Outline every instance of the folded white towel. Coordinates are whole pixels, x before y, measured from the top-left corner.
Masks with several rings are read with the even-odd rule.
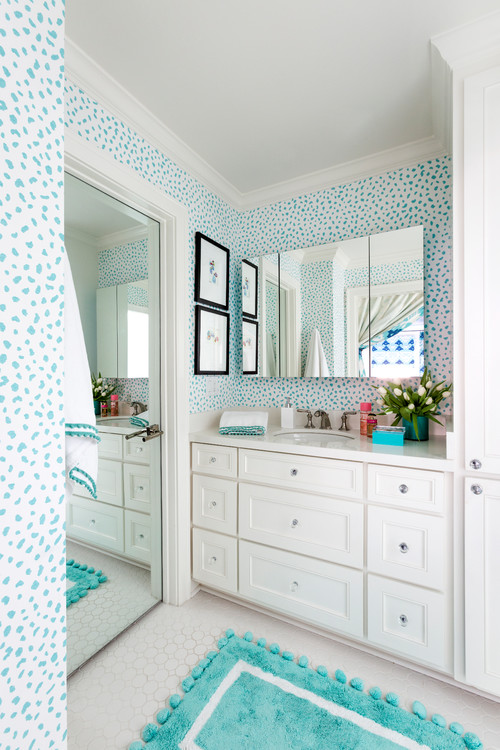
[[[268,418],[268,413],[263,411],[224,411],[220,420],[220,428],[231,427],[262,427],[267,430]]]
[[[149,426],[149,411],[144,411],[137,415],[133,415],[130,419],[130,423],[135,426],[145,427]]]
[[[304,374],[304,377],[329,377],[330,375],[328,366],[324,352],[319,331],[315,328],[312,332],[309,344],[307,357]]]
[[[64,399],[66,474],[66,497],[70,498],[75,483],[84,486],[93,498],[97,498],[96,488],[98,455],[97,445],[100,440],[96,426],[90,372],[78,305],[68,258],[65,253],[65,297],[64,314],[65,336],[65,395]]]

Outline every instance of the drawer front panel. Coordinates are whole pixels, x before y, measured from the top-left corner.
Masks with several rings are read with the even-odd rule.
[[[447,549],[444,520],[438,517],[410,512],[371,506],[368,510],[367,538],[368,542],[368,569],[372,572],[441,590],[444,584],[444,562],[447,556]]]
[[[192,470],[216,475],[228,478],[236,478],[237,474],[237,448],[218,446],[213,446],[206,444],[192,444]]]
[[[239,588],[240,594],[254,601],[332,630],[342,631],[358,637],[363,636],[363,576],[362,572],[248,542],[239,541]]]
[[[225,536],[216,533],[194,528],[193,533],[193,578],[212,587],[236,593],[237,589],[237,542],[235,538]]]
[[[444,669],[447,663],[445,644],[446,623],[444,598],[442,594],[414,586],[369,575],[368,580],[368,640],[391,651],[399,652],[412,658]]]
[[[119,506],[123,506],[123,491],[122,464],[121,462],[100,458],[98,462],[97,491],[97,496],[99,501]]]
[[[122,439],[122,435],[102,432],[98,432],[101,439],[98,449],[99,457],[116,460],[121,460],[123,455]]]
[[[124,510],[125,549],[125,554],[130,557],[142,562],[150,564],[151,560],[151,529],[150,518],[142,514],[129,510]]]
[[[140,512],[149,514],[151,505],[150,500],[150,471],[148,466],[135,465],[126,463],[123,467],[124,491],[124,499],[125,507]]]
[[[193,523],[199,527],[214,531],[233,535],[237,534],[237,485],[235,481],[194,474],[193,479]]]
[[[97,501],[73,499],[68,505],[67,510],[68,517],[67,522],[68,535],[73,538],[79,539],[116,552],[123,553],[124,547],[123,518],[123,509],[107,506],[101,506]]]
[[[442,513],[444,509],[444,474],[437,472],[396,467],[368,465],[368,499],[373,502],[395,505],[401,508],[416,509],[432,512]]]
[[[241,483],[239,489],[239,532],[241,537],[253,541],[283,548],[287,550],[359,568],[363,568],[363,504],[307,494],[292,491]]]
[[[247,450],[240,450],[240,464],[239,475],[241,479],[263,482],[305,490],[326,493],[330,495],[339,495],[346,498],[361,498],[363,493],[362,482],[363,469],[361,463],[301,456],[292,456],[263,451]]]
[[[124,439],[124,459],[132,462],[148,464],[150,463],[150,450],[151,452],[150,444],[143,442],[141,437],[136,437],[129,440]]]

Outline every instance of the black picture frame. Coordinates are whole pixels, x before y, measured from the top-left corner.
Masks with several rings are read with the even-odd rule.
[[[259,270],[257,265],[245,259],[242,262],[242,315],[245,317],[255,319],[258,317],[258,296]],[[245,293],[246,289],[246,279],[248,284],[248,298]]]
[[[230,253],[229,249],[200,232],[195,232],[195,287],[194,296],[195,302],[201,303],[224,310],[229,310],[229,263]]]
[[[194,375],[229,375],[229,352],[230,318],[229,313],[198,305],[195,308],[195,342]],[[219,352],[216,348],[212,353],[209,348],[210,344],[221,347]],[[219,361],[221,366],[216,366]]]
[[[258,333],[259,325],[258,321],[242,318],[242,358],[243,356],[242,371],[244,375],[258,375],[258,360],[259,338]],[[250,358],[246,352],[246,340],[250,337],[253,343],[253,353]]]

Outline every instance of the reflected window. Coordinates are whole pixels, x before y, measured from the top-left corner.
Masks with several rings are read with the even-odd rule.
[[[129,378],[138,378],[145,377],[145,365],[149,360],[149,316],[147,310],[135,310],[129,308],[127,312],[127,327],[128,345],[127,350],[128,354],[127,371]]]
[[[371,373],[373,377],[386,379],[395,378],[421,377],[424,369],[424,320],[423,315],[419,315],[402,330],[389,331],[387,335],[373,342],[371,349]],[[366,372],[368,370],[369,351],[367,347],[362,354]]]

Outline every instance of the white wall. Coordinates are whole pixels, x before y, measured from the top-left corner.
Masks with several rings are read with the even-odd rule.
[[[96,306],[96,292],[98,281],[98,255],[97,250],[90,237],[86,238],[82,233],[77,233],[67,229],[65,233],[65,243],[70,262],[80,313],[90,367],[91,372],[97,373],[97,329]]]

